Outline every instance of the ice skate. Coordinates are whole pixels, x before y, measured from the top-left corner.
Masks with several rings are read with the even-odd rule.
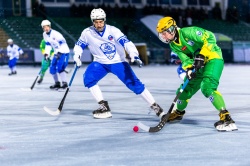
[[[163,116],[164,115],[166,114],[160,106],[156,103],[155,103],[150,107],[154,112],[155,110],[156,115],[161,119]]]
[[[168,122],[177,122],[181,120],[182,120],[184,113],[185,115],[185,110],[181,111],[180,111],[176,109],[177,110],[173,110],[169,117]]]
[[[222,132],[229,131],[233,131],[238,130],[237,125],[236,127],[235,123],[231,117],[229,112],[226,110],[222,110],[221,112],[220,110],[219,117],[220,115],[220,120],[214,124],[215,128],[219,131]]]
[[[61,88],[60,82],[55,82],[55,84],[51,86],[50,85],[50,89],[57,89]]]
[[[62,82],[62,86],[61,87],[62,89],[66,89],[68,86],[67,82]]]
[[[8,74],[9,76],[17,74],[17,72],[16,71],[12,71],[12,72]]]
[[[112,116],[109,106],[107,101],[101,100],[103,101],[101,101],[98,103],[100,106],[97,110],[93,111],[93,117],[98,119],[111,118]]]

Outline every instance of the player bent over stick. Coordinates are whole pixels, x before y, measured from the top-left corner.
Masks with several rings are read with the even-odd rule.
[[[185,108],[187,107],[189,99],[200,89],[204,96],[210,100],[213,105],[219,112],[220,120],[214,124],[215,128],[219,131],[232,131],[237,130],[235,123],[231,117],[225,105],[224,100],[220,92],[217,90],[224,65],[224,61],[222,55],[221,49],[217,46],[215,37],[213,33],[204,29],[197,27],[193,27],[181,28],[177,27],[176,22],[173,18],[169,17],[164,17],[158,21],[157,30],[159,39],[163,42],[169,44],[172,51],[176,53],[180,59],[182,63],[182,67],[186,72],[186,79],[190,80],[186,87],[180,96],[177,102],[177,109],[170,114],[169,121],[181,120],[185,112]],[[192,73],[193,69],[195,69],[196,73]]]
[[[94,58],[93,62],[88,66],[83,76],[84,85],[88,88],[100,106],[97,110],[93,111],[93,118],[108,118],[112,117],[111,111],[107,101],[104,100],[102,93],[97,83],[105,76],[109,73],[113,73],[115,75],[133,92],[138,95],[140,94],[145,101],[150,105],[151,109],[153,109],[160,118],[165,114],[162,109],[155,101],[153,97],[150,92],[146,89],[142,83],[137,77],[130,66],[128,62],[126,62],[126,56],[124,48],[131,57],[131,62],[138,61],[140,65],[142,63],[138,56],[139,54],[134,44],[130,41],[127,38],[119,29],[113,26],[106,24],[106,15],[104,11],[100,8],[92,10],[90,15],[93,26],[84,29],[74,48],[74,60],[77,66],[81,67],[81,62],[80,58],[84,49],[88,47]]]

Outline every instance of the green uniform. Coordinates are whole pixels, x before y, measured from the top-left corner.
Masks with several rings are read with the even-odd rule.
[[[196,77],[191,80],[188,84],[179,98],[177,105],[177,110],[184,110],[188,104],[188,100],[200,89],[203,94],[206,98],[209,98],[212,103],[217,110],[222,110],[226,109],[224,101],[222,95],[217,90],[224,65],[224,61],[223,59],[221,50],[216,43],[216,39],[213,33],[204,29],[197,27],[187,27],[176,30],[179,32],[175,35],[178,37],[178,41],[174,41],[170,43],[170,47],[172,51],[176,53],[182,62],[182,68],[186,70],[186,69],[191,67],[194,62],[194,58],[196,54],[201,54],[205,56],[205,67],[196,72]],[[179,88],[177,92],[179,92]]]
[[[46,61],[44,57],[42,60],[41,67],[42,65],[40,75],[41,79],[42,78],[44,77],[45,73],[49,67],[51,62],[50,58],[47,60]],[[45,49],[46,43],[44,39],[43,39],[40,44],[40,49],[43,55],[45,54]],[[53,56],[54,54],[54,50],[52,49],[50,53],[50,56]]]

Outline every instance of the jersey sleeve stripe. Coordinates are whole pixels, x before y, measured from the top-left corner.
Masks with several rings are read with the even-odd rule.
[[[130,42],[127,38],[126,36],[122,36],[117,40],[124,48],[124,44],[128,42]]]

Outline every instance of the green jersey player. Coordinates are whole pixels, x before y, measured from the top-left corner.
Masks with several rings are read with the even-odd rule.
[[[41,63],[41,67],[40,78],[37,82],[38,84],[42,83],[45,73],[49,67],[51,63],[51,58],[52,58],[54,54],[54,50],[52,49],[50,52],[50,58],[47,59],[43,58]],[[45,53],[45,49],[46,43],[44,39],[43,39],[40,44],[40,49],[42,53],[43,56]]]
[[[227,109],[223,98],[221,93],[217,90],[224,65],[224,61],[222,55],[221,49],[216,43],[216,39],[213,33],[207,30],[197,27],[189,27],[181,28],[177,27],[176,22],[172,17],[164,17],[158,21],[157,30],[159,39],[163,42],[169,44],[172,51],[176,53],[182,62],[182,67],[186,72],[186,79],[190,80],[188,84],[177,102],[177,109],[172,112],[169,118],[169,121],[181,120],[185,112],[185,108],[187,107],[189,99],[200,89],[203,94],[206,98],[209,98],[214,107],[219,111],[220,120],[214,124],[215,128],[219,131],[232,131],[237,130],[237,128]]]

